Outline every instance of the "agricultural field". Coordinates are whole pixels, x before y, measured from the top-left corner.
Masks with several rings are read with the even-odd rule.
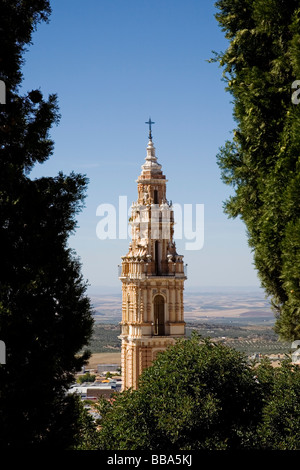
[[[257,354],[266,355],[280,355],[282,356],[291,352],[291,344],[286,342],[280,342],[271,325],[243,325],[220,323],[213,323],[191,322],[186,324],[186,336],[189,337],[194,329],[203,337],[209,337],[214,341],[221,342],[226,345],[234,348],[244,353],[248,356]],[[118,337],[120,333],[120,328],[118,324],[103,324],[96,323],[94,329],[94,333],[89,348],[93,354],[98,353],[120,353],[121,349],[121,342]]]
[[[220,342],[239,351],[244,353],[246,356],[257,355],[280,355],[280,358],[291,352],[291,343],[279,341],[278,336],[274,333],[273,326],[267,325],[257,325],[253,324],[245,325],[244,324],[236,325],[217,323],[213,324],[195,323],[187,324],[186,331],[187,338],[189,337],[192,331],[195,330],[204,337],[210,337],[213,341]]]
[[[209,337],[214,341],[219,341],[244,353],[248,356],[266,355],[283,358],[285,354],[291,353],[291,343],[280,342],[274,331],[274,316],[269,304],[262,291],[240,291],[233,292],[222,291],[218,292],[185,293],[185,308],[186,336],[189,337],[193,329],[204,337]],[[121,309],[121,295],[94,295],[91,300],[93,304],[95,321],[94,332],[89,348],[93,354],[121,353],[121,342],[118,338],[120,333]]]
[[[95,323],[93,335],[90,343],[89,348],[92,353],[112,353],[121,351],[121,342],[118,338],[120,331],[120,326],[117,324],[103,324]]]

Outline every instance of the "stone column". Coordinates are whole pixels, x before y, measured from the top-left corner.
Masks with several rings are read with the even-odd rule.
[[[169,287],[169,321],[172,323],[176,322],[175,321],[175,313],[174,309],[175,305],[174,306],[175,298],[175,292],[173,286],[171,287]]]

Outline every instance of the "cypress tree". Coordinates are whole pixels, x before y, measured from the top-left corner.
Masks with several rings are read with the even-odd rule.
[[[49,0],[0,0],[1,19],[0,24],[1,51],[0,56],[0,79],[6,84],[6,104],[0,104],[0,229],[1,233],[0,256],[1,263],[0,278],[0,337],[6,346],[6,364],[0,365],[0,448],[54,447],[65,449],[72,445],[77,429],[77,405],[66,392],[77,370],[81,368],[88,356],[88,352],[82,352],[90,337],[93,323],[91,305],[86,293],[86,283],[82,278],[80,262],[67,243],[69,235],[76,229],[75,215],[82,209],[87,183],[86,176],[78,174],[65,175],[60,172],[56,177],[30,178],[30,172],[35,164],[44,162],[53,154],[54,144],[50,137],[51,126],[59,121],[57,98],[53,93],[46,99],[40,90],[32,90],[24,94],[20,93],[25,50],[31,42],[33,32],[41,21],[49,21],[51,10]]]
[[[236,124],[232,140],[225,143],[217,157],[223,181],[234,188],[234,194],[225,203],[225,211],[231,218],[240,217],[246,225],[249,244],[254,253],[254,263],[263,288],[270,299],[276,318],[275,330],[284,340],[300,339],[300,138],[300,108],[297,104],[299,93],[292,88],[300,77],[300,9],[298,0],[221,0],[215,3],[218,10],[216,17],[230,44],[226,51],[215,55],[214,61],[218,61],[223,69],[223,77],[233,98],[233,113]]]

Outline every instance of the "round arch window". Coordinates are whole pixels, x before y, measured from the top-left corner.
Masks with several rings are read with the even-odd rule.
[[[157,295],[154,299],[154,334],[160,336],[164,336],[165,334],[165,300],[163,296],[161,295]]]

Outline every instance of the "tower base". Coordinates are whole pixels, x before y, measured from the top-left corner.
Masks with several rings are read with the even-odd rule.
[[[161,336],[155,336],[157,337],[139,338],[121,337],[122,341],[121,359],[122,377],[122,391],[130,388],[137,389],[139,378],[144,369],[148,368],[156,358],[158,353],[166,350],[167,348],[175,343],[176,339],[175,337]]]

